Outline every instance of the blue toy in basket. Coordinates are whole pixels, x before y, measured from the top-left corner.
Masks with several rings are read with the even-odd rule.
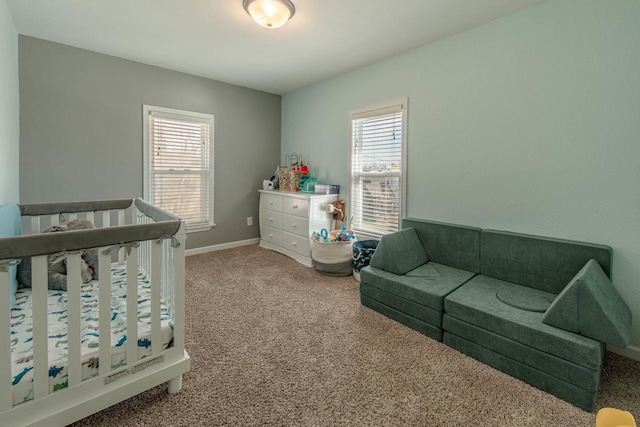
[[[312,235],[314,240],[323,242],[328,243],[343,241],[349,242],[355,239],[355,235],[348,233],[344,225],[340,233],[331,233],[325,228],[321,229],[319,233],[314,231]]]
[[[355,238],[355,234],[351,234],[347,232],[346,226],[343,226],[342,229],[342,237],[343,235],[346,239],[347,240],[354,240]]]

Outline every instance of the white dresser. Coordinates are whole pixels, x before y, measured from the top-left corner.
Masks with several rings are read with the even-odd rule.
[[[333,216],[324,210],[326,204],[335,201],[339,195],[323,195],[307,194],[298,192],[272,191],[260,190],[260,246],[286,255],[309,267],[313,266],[310,247],[310,236],[313,231],[320,231],[323,227],[331,231]]]

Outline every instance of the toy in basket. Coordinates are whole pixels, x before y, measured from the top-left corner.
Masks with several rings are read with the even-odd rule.
[[[317,271],[323,274],[335,276],[346,276],[352,274],[352,244],[357,240],[355,235],[347,230],[344,226],[341,230],[334,230],[330,232],[324,228],[319,232],[315,232],[311,235],[312,247],[312,258],[315,262]]]

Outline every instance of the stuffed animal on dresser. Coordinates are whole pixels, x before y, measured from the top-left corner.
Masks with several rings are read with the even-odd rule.
[[[48,258],[48,289],[67,291],[67,278],[66,257],[57,257],[51,254]],[[81,257],[81,271],[82,283],[87,283],[94,279],[98,279],[98,248],[84,250]],[[92,229],[96,227],[91,221],[84,219],[71,220],[67,225],[60,225],[52,226],[43,231],[43,233],[64,232],[68,231]],[[31,258],[27,257],[22,259],[18,267],[17,275],[19,283],[28,287],[32,287],[32,277]]]

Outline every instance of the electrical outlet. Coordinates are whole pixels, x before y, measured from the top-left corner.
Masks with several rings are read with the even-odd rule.
[[[253,224],[253,218],[251,217],[247,217],[247,226],[252,226]]]

